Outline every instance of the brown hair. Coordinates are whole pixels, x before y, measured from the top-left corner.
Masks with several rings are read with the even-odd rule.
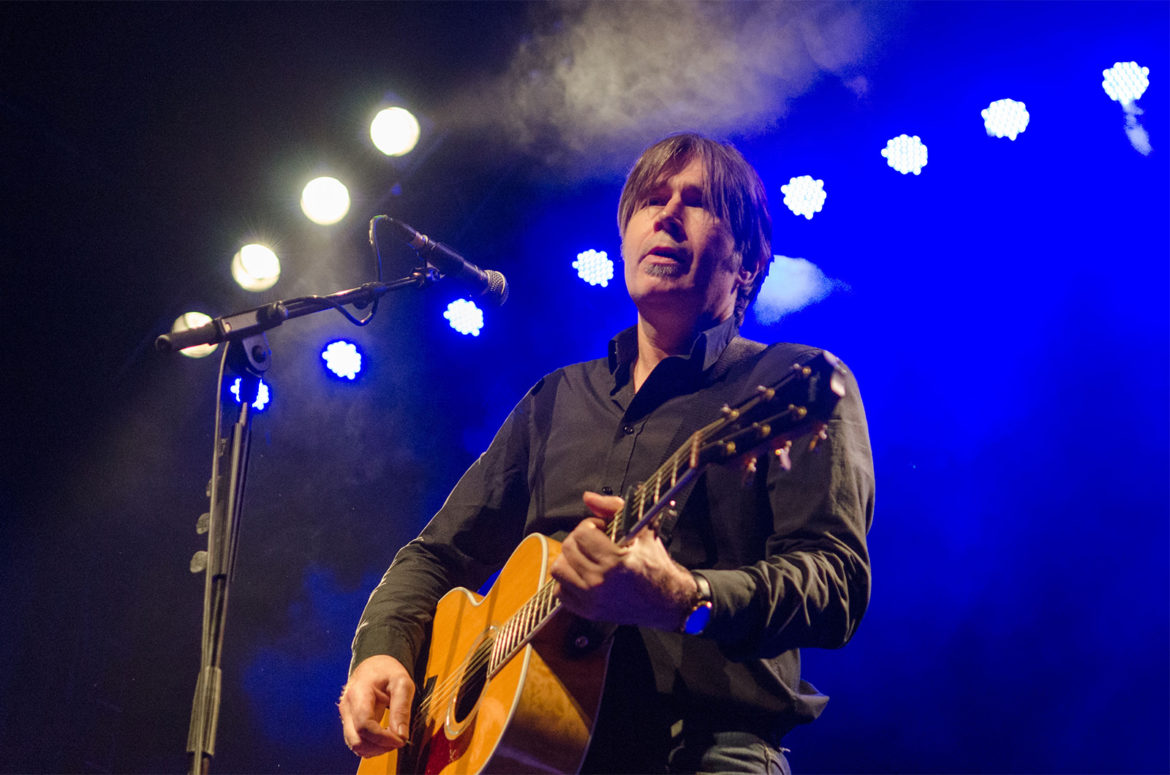
[[[771,248],[772,224],[763,183],[758,174],[735,147],[695,133],[680,133],[671,135],[646,148],[628,175],[619,200],[618,211],[619,234],[624,238],[624,232],[634,212],[650,190],[664,179],[678,173],[696,157],[701,161],[706,172],[703,190],[703,204],[718,218],[728,223],[738,252],[745,267],[757,271],[753,284],[740,289],[735,308],[737,321],[742,322],[745,310],[759,293],[772,259]]]

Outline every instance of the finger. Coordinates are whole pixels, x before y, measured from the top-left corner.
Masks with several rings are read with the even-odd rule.
[[[594,515],[608,522],[611,517],[623,507],[624,500],[617,496],[608,496],[587,490],[583,495],[583,500],[585,504]]]
[[[371,756],[381,754],[399,747],[401,743],[380,726],[378,720],[384,713],[387,698],[384,693],[370,690],[360,685],[352,686],[347,687],[339,704],[343,728],[343,735],[346,745],[357,754],[361,756]]]
[[[410,722],[412,702],[415,688],[413,682],[409,677],[401,676],[390,687],[390,700],[388,708],[389,721],[388,728],[391,733],[401,740],[402,744],[408,743],[410,738]]]
[[[590,598],[582,592],[582,587],[576,582],[566,579],[562,582],[558,582],[555,591],[557,597],[566,610],[574,614],[588,618],[591,612],[588,606]],[[569,575],[579,579],[570,569]]]
[[[600,581],[599,577],[619,562],[624,550],[618,547],[598,525],[596,519],[587,519],[578,525],[563,544],[561,557],[577,571],[585,580]]]
[[[404,739],[371,719],[356,728],[358,742],[350,746],[355,753],[364,757],[379,755],[402,747],[407,743]]]
[[[570,548],[564,548],[561,554],[550,568],[550,576],[563,588],[582,588],[588,585],[582,573],[583,569],[591,564],[584,558],[579,556],[574,562],[568,554],[574,551]],[[562,596],[563,589],[558,592],[558,596]]]

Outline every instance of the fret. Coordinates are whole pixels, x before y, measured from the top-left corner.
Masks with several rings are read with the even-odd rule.
[[[530,603],[524,605],[521,610],[522,615],[521,622],[521,641],[527,638],[532,631],[533,611],[533,607]]]
[[[496,666],[501,663],[501,652],[503,649],[503,643],[498,633],[493,642],[489,658],[488,669],[489,674],[495,671]]]

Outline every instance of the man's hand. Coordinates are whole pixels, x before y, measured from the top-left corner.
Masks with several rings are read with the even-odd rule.
[[[383,654],[364,659],[352,673],[341,695],[339,706],[345,742],[350,749],[362,757],[380,755],[399,748],[409,742],[410,717],[415,685],[409,673],[397,659]],[[389,708],[389,728],[383,728],[380,723],[383,713]]]
[[[639,532],[629,544],[618,547],[604,531],[605,525],[622,506],[622,498],[585,492],[583,500],[595,517],[583,520],[563,542],[562,552],[549,571],[558,584],[558,596],[567,609],[585,618],[619,624],[632,624],[673,631],[678,629],[698,592],[691,573],[672,560],[655,531],[648,529]]]

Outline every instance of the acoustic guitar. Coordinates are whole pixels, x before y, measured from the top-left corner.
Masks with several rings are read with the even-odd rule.
[[[446,594],[437,605],[423,678],[418,684],[407,747],[361,761],[357,775],[508,773],[574,773],[579,770],[592,733],[605,677],[613,626],[587,622],[562,609],[548,570],[560,552],[560,543],[535,533],[526,537],[512,554],[485,597],[459,587]],[[844,368],[833,355],[824,351],[798,364],[774,385],[758,387],[753,395],[735,407],[724,407],[719,418],[693,433],[647,481],[637,486],[607,527],[607,534],[620,545],[647,527],[676,518],[677,497],[705,467],[747,457],[753,470],[756,456],[769,447],[786,468],[792,440],[826,421],[845,390]],[[823,431],[811,435],[814,447]]]

